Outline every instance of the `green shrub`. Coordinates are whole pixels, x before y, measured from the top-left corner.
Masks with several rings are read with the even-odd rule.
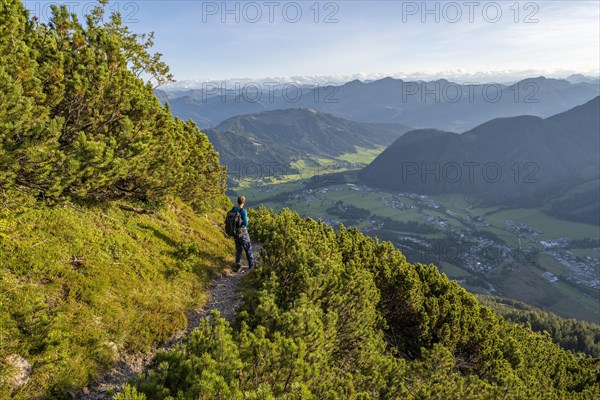
[[[341,227],[337,234],[323,223],[302,218],[288,209],[277,214],[261,209],[251,212],[251,234],[262,246],[260,264],[247,280],[243,302],[232,327],[216,314],[205,320],[181,350],[158,354],[148,373],[140,377],[137,387],[151,399],[214,399],[218,398],[305,399],[496,399],[594,398],[600,396],[600,359],[578,357],[554,344],[548,337],[503,320],[431,265],[409,264],[401,253],[388,243],[379,243],[358,232]]]
[[[169,195],[178,195],[201,212],[222,205],[226,174],[211,144],[193,123],[174,119],[168,107],[163,107],[153,93],[154,84],[161,84],[172,80],[168,67],[160,60],[160,54],[152,55],[147,52],[153,46],[153,36],[133,34],[124,26],[118,14],[113,14],[108,23],[102,23],[104,11],[100,5],[86,19],[85,28],[65,7],[52,6],[53,16],[48,24],[37,24],[30,20],[20,0],[8,0],[0,3],[0,52],[3,56],[0,63],[0,183],[2,188],[19,187],[43,198],[73,197],[99,199],[133,196],[142,200],[163,199]],[[146,83],[141,79],[142,75],[150,77]]]

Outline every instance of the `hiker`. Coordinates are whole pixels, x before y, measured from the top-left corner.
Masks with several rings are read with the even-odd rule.
[[[248,224],[248,217],[247,212],[244,208],[245,204],[245,196],[238,196],[237,203],[227,215],[225,222],[226,228],[226,233],[234,238],[236,247],[236,261],[235,272],[237,272],[241,269],[242,251],[243,249],[245,251],[249,269],[253,269],[254,265],[254,257],[253,257],[251,241],[247,230]]]

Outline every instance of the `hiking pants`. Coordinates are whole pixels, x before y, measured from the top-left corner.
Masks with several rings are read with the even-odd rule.
[[[251,240],[247,231],[245,231],[243,235],[240,237],[235,238],[236,252],[236,265],[238,269],[241,268],[242,254],[243,249],[246,253],[246,257],[248,261],[248,265],[251,270],[254,266],[254,257],[253,257]]]

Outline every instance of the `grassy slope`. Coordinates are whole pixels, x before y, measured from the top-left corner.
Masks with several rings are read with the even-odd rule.
[[[221,232],[222,210],[205,216],[195,215],[188,207],[176,200],[156,209],[156,214],[140,214],[119,208],[117,204],[43,206],[27,198],[14,201],[10,209],[0,207],[0,398],[49,398],[70,388],[74,389],[83,387],[93,374],[109,368],[120,354],[144,351],[171,336],[186,325],[185,311],[201,305],[207,299],[203,291],[213,273],[225,268],[233,262],[233,246]],[[7,357],[15,354],[25,357],[31,364],[34,370],[29,383],[11,395],[8,386],[11,366],[5,362]],[[31,207],[22,207],[25,199]]]

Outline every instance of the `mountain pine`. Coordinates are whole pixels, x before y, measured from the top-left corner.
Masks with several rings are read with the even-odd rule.
[[[98,5],[87,18],[84,25],[64,7],[52,6],[53,16],[46,25],[30,18],[20,1],[11,0],[0,4],[0,51],[3,56],[0,65],[0,119],[1,123],[0,182],[3,188],[18,187],[44,198],[72,197],[102,199],[129,196],[145,200],[160,199],[168,195],[179,195],[199,209],[205,209],[221,202],[225,188],[225,169],[219,165],[217,154],[208,140],[193,123],[174,119],[168,107],[162,106],[153,93],[155,86],[172,80],[168,67],[160,60],[160,54],[151,55],[148,51],[153,46],[153,35],[134,34],[122,24],[119,14],[110,15],[109,22],[103,23],[104,9]]]

